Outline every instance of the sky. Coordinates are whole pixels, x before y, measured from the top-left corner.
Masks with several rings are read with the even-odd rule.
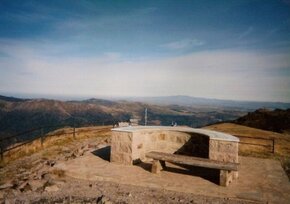
[[[28,0],[0,0],[0,94],[17,96],[94,97],[154,96],[188,95],[197,97],[254,101],[271,101],[290,102],[290,0],[189,0],[155,0],[113,1],[43,0],[32,1]]]

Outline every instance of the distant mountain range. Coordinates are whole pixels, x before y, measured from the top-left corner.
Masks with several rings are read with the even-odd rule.
[[[12,102],[19,102],[27,100],[28,99],[22,99],[13,97],[9,97],[0,95],[0,101],[3,100],[1,101]]]
[[[212,123],[228,120],[233,120],[248,113],[244,109],[234,108],[225,108],[221,106],[217,107],[208,105],[187,105],[181,106],[183,96],[176,99],[175,100],[180,103],[168,102],[170,99],[174,100],[174,97],[166,98],[167,104],[148,103],[152,100],[143,100],[146,102],[138,102],[131,100],[117,100],[91,99],[79,101],[65,101],[42,99],[23,99],[11,97],[0,96],[0,138],[8,135],[12,135],[22,131],[42,126],[51,126],[55,125],[64,126],[76,126],[76,127],[92,125],[111,125],[119,121],[127,121],[132,118],[140,118],[140,124],[144,124],[144,109],[148,108],[148,125],[171,125],[173,121],[180,125],[185,125],[195,127],[203,126]]]
[[[235,108],[244,109],[255,110],[260,108],[277,109],[286,109],[290,108],[290,103],[276,102],[268,102],[246,101],[225,100],[217,99],[213,99],[194,97],[189,96],[177,95],[178,96],[174,96],[152,97],[129,97],[124,99],[131,101],[136,101],[160,105],[169,105],[192,106],[218,107]]]
[[[148,111],[148,125],[163,125],[168,126],[175,122],[179,125],[184,125],[194,127],[200,127],[224,121],[231,121],[248,126],[280,132],[289,129],[289,110],[282,110],[290,107],[290,103],[254,102],[245,102],[199,98],[184,96],[154,97],[116,99],[112,100],[98,99],[93,98],[85,100],[64,101],[44,99],[23,99],[19,98],[2,96],[0,94],[0,139],[20,133],[27,130],[45,126],[55,126],[53,127],[44,129],[44,133],[63,127],[72,126],[77,127],[95,125],[112,125],[120,121],[127,121],[130,119],[139,119],[139,124],[144,124],[144,111],[146,107]],[[22,134],[15,139],[7,141],[2,140],[0,144],[10,145],[16,142],[21,142],[30,139],[39,135],[39,131],[32,134]],[[261,109],[251,113],[256,108],[264,108],[277,109],[273,111],[260,111],[265,109]]]

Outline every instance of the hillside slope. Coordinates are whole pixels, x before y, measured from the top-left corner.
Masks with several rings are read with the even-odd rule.
[[[245,112],[243,111],[232,109],[229,110],[221,108],[200,108],[177,106],[178,105],[164,106],[148,104],[139,102],[117,101],[112,101],[100,99],[92,99],[80,101],[64,101],[41,99],[20,100],[2,97],[0,100],[0,137],[3,136],[12,135],[19,132],[42,126],[52,126],[56,125],[61,126],[70,126],[74,125],[77,127],[95,125],[111,125],[118,121],[126,121],[132,118],[137,118],[141,119],[141,125],[143,122],[145,108],[148,108],[148,125],[171,125],[172,121],[177,122],[178,125],[201,126],[218,121],[231,120],[235,119],[245,114]]]
[[[278,132],[282,133],[283,132],[290,132],[290,109],[285,110],[277,109],[270,111],[272,110],[263,109],[259,109],[235,120],[235,123],[247,126],[266,130]]]

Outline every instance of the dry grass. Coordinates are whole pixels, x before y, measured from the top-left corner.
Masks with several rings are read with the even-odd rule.
[[[225,123],[221,124],[218,124],[205,127],[203,128],[218,131],[231,134],[237,136],[241,140],[240,149],[240,154],[247,154],[250,152],[258,152],[263,153],[267,155],[271,153],[272,141],[270,140],[275,139],[275,155],[284,156],[290,156],[290,135],[285,134],[281,134],[269,131],[266,131],[258,129],[230,123]],[[243,142],[248,143],[264,145],[268,145],[270,147],[264,147],[260,146],[260,147],[256,145],[242,144]],[[256,139],[255,137],[264,138],[262,139]],[[245,139],[243,136],[250,137]]]
[[[43,151],[43,157],[49,157],[57,155],[59,151],[47,151],[45,150],[51,147],[62,149],[61,147],[71,144],[75,142],[84,140],[90,138],[104,137],[110,135],[110,130],[111,126],[99,126],[95,127],[75,128],[76,133],[74,138],[73,135],[73,128],[65,128],[59,129],[49,133],[46,135],[42,146],[41,139],[37,139],[32,142],[16,148],[4,153],[4,160],[6,164],[12,161],[23,157],[28,156],[40,151]],[[4,162],[2,161],[1,165],[4,166]]]

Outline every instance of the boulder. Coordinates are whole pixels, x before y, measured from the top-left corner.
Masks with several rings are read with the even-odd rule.
[[[38,191],[36,192],[43,191],[45,186],[47,183],[47,181],[43,180],[31,180],[33,181],[29,181],[28,183],[31,187],[32,192],[33,191]]]
[[[18,176],[16,176],[18,180],[28,180],[31,174],[31,172],[26,171],[18,174],[16,175]]]
[[[7,183],[6,183],[2,185],[0,185],[0,190],[7,189],[7,188],[11,188],[15,185],[13,183],[9,182]]]
[[[59,187],[57,185],[53,185],[51,186],[47,186],[45,187],[45,191],[50,192],[55,192],[59,190]]]
[[[28,182],[23,182],[22,184],[18,186],[18,188],[21,192],[25,192],[30,191],[32,190],[30,184],[29,186]]]
[[[52,167],[55,165],[56,161],[54,160],[47,160],[45,164]]]
[[[112,204],[112,203],[109,198],[108,198],[103,195],[97,198],[97,204]]]

